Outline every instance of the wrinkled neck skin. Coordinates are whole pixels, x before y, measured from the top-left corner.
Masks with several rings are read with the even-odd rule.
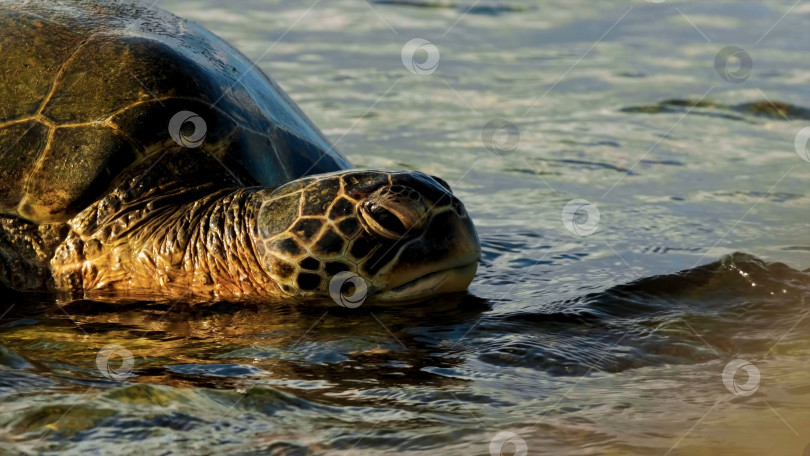
[[[51,265],[57,287],[90,298],[103,299],[108,296],[117,299],[122,298],[196,301],[254,299],[280,296],[279,289],[265,272],[257,259],[251,235],[259,206],[256,202],[258,188],[244,188],[219,191],[178,207],[170,204],[156,209],[154,202],[141,202],[124,211],[120,211],[100,225],[94,222],[105,209],[103,201],[89,208],[70,222],[72,229],[67,238],[57,250]]]

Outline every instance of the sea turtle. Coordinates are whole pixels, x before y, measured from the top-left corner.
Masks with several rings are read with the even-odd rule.
[[[444,180],[414,171],[355,170],[275,83],[239,52],[202,27],[157,8],[133,2],[70,0],[0,0],[0,283],[10,288],[67,290],[85,297],[239,300],[328,295],[337,276],[381,300],[407,300],[466,289],[476,271],[481,246],[467,211]]]

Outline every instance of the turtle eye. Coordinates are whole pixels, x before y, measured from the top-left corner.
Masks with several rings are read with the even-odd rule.
[[[371,201],[367,201],[363,206],[367,221],[372,231],[385,237],[390,238],[398,238],[403,236],[408,233],[408,228],[403,224],[402,220],[390,210],[382,206]]]
[[[369,233],[385,238],[397,240],[409,236],[415,236],[421,233],[422,229],[426,223],[427,218],[430,209],[423,197],[414,189],[399,185],[379,189],[360,205],[358,212],[360,221]]]

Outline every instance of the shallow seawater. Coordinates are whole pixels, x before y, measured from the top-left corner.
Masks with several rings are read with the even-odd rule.
[[[7,296],[0,315],[0,454],[392,454],[795,455],[810,454],[810,275],[809,192],[810,165],[796,149],[796,135],[810,124],[810,6],[794,1],[430,1],[164,1],[159,4],[222,35],[267,70],[357,166],[417,169],[446,178],[474,217],[483,245],[483,262],[468,294],[400,308],[362,307],[353,311],[313,305],[220,305],[191,308],[161,302],[119,307],[77,301],[62,308],[36,296]],[[403,63],[401,48],[414,37],[431,41],[441,53],[434,73],[412,74]],[[562,208],[575,199],[587,200],[600,214],[595,232],[583,237],[565,228]],[[131,372],[113,353],[106,372],[96,366],[100,348],[115,343],[132,354]],[[716,71],[716,57],[728,45],[744,50],[738,57]],[[579,212],[573,222],[584,235],[594,224]],[[490,120],[502,126],[485,145]],[[424,47],[415,62],[429,58]]]

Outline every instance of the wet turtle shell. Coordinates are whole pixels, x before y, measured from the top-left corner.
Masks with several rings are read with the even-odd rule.
[[[0,0],[0,213],[15,216],[37,224],[65,222],[115,187],[128,186],[128,199],[158,186],[169,195],[172,187],[206,188],[261,185],[270,188],[307,175],[350,168],[349,162],[331,147],[323,135],[274,82],[239,52],[197,24],[158,9],[132,2],[35,0],[25,2]],[[178,192],[178,197],[193,198],[193,194]]]

